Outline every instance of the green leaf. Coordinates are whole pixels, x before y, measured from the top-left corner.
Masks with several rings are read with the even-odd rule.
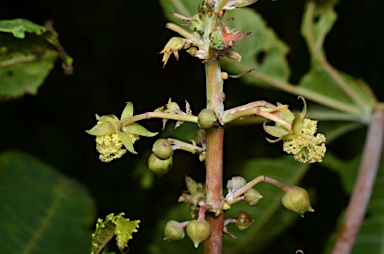
[[[127,102],[127,103],[123,111],[120,119],[125,119],[123,118],[131,117],[133,114],[133,104],[131,102]]]
[[[40,35],[47,31],[47,28],[43,26],[38,25],[28,20],[24,19],[15,19],[11,20],[0,20],[0,32],[3,32],[12,33],[14,37],[21,39],[25,39],[25,33],[35,33],[36,35]]]
[[[16,39],[7,34],[0,34],[0,100],[9,99],[21,96],[25,94],[36,94],[38,89],[54,66],[54,62],[57,57],[57,53],[45,41],[40,39],[35,36],[25,40]]]
[[[254,188],[258,190],[263,197],[256,206],[250,207],[243,202],[233,205],[231,209],[227,212],[227,217],[235,217],[238,211],[246,211],[256,221],[246,230],[239,231],[234,225],[228,225],[228,230],[237,237],[239,241],[226,237],[224,239],[223,248],[227,254],[240,253],[255,253],[259,251],[274,239],[277,235],[281,233],[297,219],[301,218],[299,215],[284,208],[280,201],[284,192],[278,188],[268,183],[259,183]],[[264,175],[273,178],[289,186],[298,185],[300,181],[307,171],[310,165],[296,162],[292,156],[284,156],[277,159],[257,159],[249,161],[241,172],[241,174],[248,182],[257,176]],[[315,217],[316,213],[306,215]]]
[[[299,83],[299,86],[312,90],[320,94],[331,97],[352,107],[363,106],[370,108],[374,105],[376,99],[372,97],[372,93],[367,85],[360,81],[342,72],[338,71],[332,67],[328,67],[326,62],[323,46],[326,36],[332,28],[337,18],[337,14],[334,8],[337,1],[333,0],[322,2],[309,1],[306,7],[303,16],[301,29],[301,33],[305,40],[311,53],[312,65],[310,70],[307,74],[303,76]],[[343,88],[337,80],[337,76],[346,83],[347,87]],[[350,94],[352,94],[360,100],[362,105],[356,105],[357,102],[353,100]],[[320,56],[315,55],[320,53]]]
[[[31,253],[55,253],[59,254],[76,253],[87,253],[89,249],[89,243],[91,231],[91,226],[94,220],[95,207],[93,201],[84,187],[60,174],[53,168],[31,156],[20,152],[3,152],[0,157],[0,238],[2,243],[1,252],[10,254]]]
[[[97,124],[90,130],[86,130],[87,133],[91,135],[97,136],[104,135],[108,135],[113,133],[116,132],[116,128],[115,127],[111,122],[105,121]]]
[[[137,229],[140,222],[139,220],[131,221],[129,219],[122,217],[125,215],[123,212],[115,216],[113,213],[106,216],[105,220],[99,219],[97,221],[95,233],[92,234],[91,254],[96,254],[100,253],[108,242],[116,235],[117,244],[120,250],[126,249],[129,240],[132,239],[132,234],[139,231]]]
[[[139,124],[135,123],[131,123],[123,128],[126,133],[142,136],[148,137],[152,137],[158,134],[158,132],[151,132],[149,131],[144,127]]]
[[[57,32],[53,28],[49,28],[35,24],[27,20],[21,19],[15,19],[13,20],[0,20],[0,100],[10,99],[22,96],[26,94],[34,95],[54,66],[54,63],[58,56],[62,59],[65,73],[72,74],[72,66],[73,60],[65,51],[59,42]]]

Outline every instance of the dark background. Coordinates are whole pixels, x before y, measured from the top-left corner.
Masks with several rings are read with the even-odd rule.
[[[141,219],[139,237],[134,237],[131,244],[135,250],[143,250],[152,237],[151,233],[158,220],[175,201],[184,188],[183,176],[188,174],[203,182],[204,174],[202,166],[195,157],[181,153],[176,154],[172,173],[160,179],[156,178],[152,189],[143,189],[136,174],[137,168],[146,164],[146,159],[153,140],[144,138],[135,146],[140,155],[126,155],[123,159],[104,165],[98,160],[93,137],[84,132],[95,124],[94,114],[120,114],[126,101],[132,101],[137,113],[151,111],[164,104],[171,96],[183,109],[185,100],[190,101],[194,114],[202,109],[205,102],[203,67],[200,62],[183,53],[177,63],[172,56],[164,70],[159,53],[172,34],[164,28],[166,22],[158,1],[136,1],[130,0],[94,1],[52,1],[40,0],[36,1],[2,1],[0,9],[0,19],[25,18],[39,24],[51,19],[64,47],[74,59],[74,74],[66,77],[58,63],[36,96],[28,96],[10,101],[0,102],[0,151],[16,149],[28,152],[54,166],[66,175],[84,184],[94,198],[97,206],[97,217],[103,217],[108,213],[124,211],[131,219]],[[340,17],[325,43],[328,58],[335,67],[363,80],[372,86],[380,100],[384,97],[383,75],[384,41],[382,30],[384,26],[384,6],[380,0],[372,1],[342,0],[336,8]],[[288,57],[292,68],[291,82],[296,82],[308,69],[308,53],[299,32],[304,1],[278,0],[274,2],[262,0],[252,6],[261,13],[268,23],[292,49]],[[250,157],[280,154],[279,150],[264,147],[264,138],[257,132],[259,127],[242,126],[227,129],[226,138],[226,178],[230,176],[243,161]],[[308,174],[304,180],[307,185],[322,190],[317,202],[332,203],[334,207],[318,224],[325,238],[333,229],[335,218],[347,201],[343,192],[327,194],[326,185],[331,183],[340,186],[338,177],[325,169],[321,172],[315,169]],[[227,106],[236,105],[254,100],[267,98],[271,101],[291,101],[293,105],[300,106],[295,97],[282,92],[275,92],[245,85],[236,79],[226,83]],[[300,241],[295,237],[300,235],[304,245],[310,244],[308,253],[319,253],[325,239],[302,239],[309,224],[300,222],[279,242],[294,246]],[[151,120],[141,123],[154,132],[161,128],[161,122]],[[352,136],[361,142],[365,130],[359,130],[340,140],[345,143]],[[276,253],[278,248],[285,249],[282,244],[272,246],[266,253]],[[348,157],[348,153],[341,150],[338,155]],[[187,135],[194,137],[192,131],[186,131]],[[255,144],[248,141],[252,138]]]

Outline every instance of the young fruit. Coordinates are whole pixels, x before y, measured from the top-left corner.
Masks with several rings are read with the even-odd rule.
[[[208,129],[212,128],[215,124],[217,120],[217,118],[213,110],[209,109],[205,108],[207,109],[203,109],[198,115],[198,123],[200,127],[204,129]]]
[[[169,159],[173,154],[173,150],[170,143],[169,143],[167,139],[159,139],[155,141],[152,147],[152,151],[156,156],[158,158],[164,160]]]
[[[314,210],[311,206],[309,197],[308,193],[305,189],[300,187],[294,186],[290,190],[286,192],[282,198],[282,202],[284,206],[288,209],[297,213],[304,217],[303,214],[306,212],[314,212]]]
[[[149,158],[148,161],[148,166],[150,170],[159,176],[161,176],[167,173],[171,169],[173,162],[173,161],[172,157],[166,160],[158,159],[154,153],[152,153]]]
[[[167,222],[167,223],[164,230],[164,236],[165,234],[164,240],[174,241],[183,239],[185,235],[183,226],[179,222],[172,220],[171,220]]]
[[[207,221],[203,220],[194,220],[190,221],[186,228],[186,230],[187,234],[192,241],[196,249],[198,247],[201,242],[203,242],[208,239],[211,234],[211,229],[210,225]]]

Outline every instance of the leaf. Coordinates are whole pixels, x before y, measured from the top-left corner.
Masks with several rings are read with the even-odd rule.
[[[25,19],[16,19],[12,20],[0,20],[0,50],[0,100],[6,100],[22,96],[26,94],[34,95],[54,66],[54,63],[58,56],[62,59],[64,71],[68,74],[72,73],[72,66],[73,60],[65,51],[59,42],[57,33],[53,28],[49,28],[35,24]]]
[[[54,66],[54,62],[57,58],[57,54],[46,42],[35,37],[29,37],[26,41],[21,41],[6,34],[0,34],[0,100],[9,99],[21,96],[25,94],[36,94],[38,89]]]
[[[127,103],[123,111],[120,119],[125,119],[123,118],[131,117],[133,114],[133,104],[131,102],[127,102]]]
[[[139,220],[131,221],[129,219],[122,217],[125,215],[123,212],[115,216],[113,213],[106,216],[105,220],[99,219],[97,221],[95,233],[92,234],[91,254],[96,254],[100,253],[108,242],[116,235],[117,244],[120,250],[126,249],[129,240],[132,239],[132,234],[139,231],[137,229],[140,222]]]
[[[83,186],[65,177],[49,166],[29,155],[13,151],[0,154],[0,238],[2,243],[1,252],[10,254],[31,253],[55,253],[59,254],[76,253],[87,253],[89,249],[89,239],[91,232],[90,228],[94,219],[95,207],[93,201]]]
[[[239,241],[226,237],[224,239],[223,248],[227,254],[240,253],[255,253],[259,251],[274,239],[274,238],[301,216],[284,208],[280,201],[284,192],[278,188],[270,184],[265,183],[261,183],[253,187],[258,190],[263,197],[256,206],[250,207],[243,202],[233,205],[226,217],[235,217],[238,211],[244,210],[256,221],[246,230],[238,231],[234,225],[229,225],[228,230],[237,237]],[[296,162],[292,156],[284,156],[277,159],[257,159],[249,161],[241,172],[241,174],[248,182],[257,176],[264,175],[273,178],[289,186],[298,185],[300,181],[307,171],[310,165]],[[308,216],[314,216],[317,214],[308,214]]]
[[[35,33],[36,35],[40,35],[47,31],[47,28],[43,26],[38,25],[28,20],[24,19],[15,19],[11,20],[0,20],[0,32],[5,32],[12,33],[14,37],[21,39],[25,39],[25,33]]]
[[[158,134],[158,132],[151,132],[149,131],[144,127],[139,124],[135,123],[131,123],[123,128],[126,133],[142,136],[148,137],[152,137]]]
[[[337,18],[337,14],[334,8],[337,1],[332,0],[321,3],[313,1],[308,2],[304,11],[301,28],[301,33],[306,41],[311,54],[312,64],[309,72],[303,76],[298,85],[314,91],[320,94],[333,98],[346,104],[350,104],[351,107],[356,107],[356,99],[362,101],[360,107],[363,105],[370,108],[374,105],[375,101],[369,88],[362,82],[342,72],[338,71],[332,67],[328,67],[326,62],[325,55],[323,48],[324,41],[326,36],[332,28]],[[342,87],[338,78],[345,82],[346,87]],[[354,101],[348,91],[357,97]]]

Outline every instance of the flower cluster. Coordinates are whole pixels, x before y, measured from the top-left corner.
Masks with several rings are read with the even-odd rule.
[[[137,153],[134,149],[133,144],[142,136],[151,137],[157,135],[157,133],[152,133],[142,126],[136,123],[130,123],[122,127],[121,120],[133,116],[133,108],[132,103],[128,102],[121,116],[120,120],[114,115],[109,115],[101,116],[96,115],[97,123],[91,130],[86,131],[88,134],[96,136],[96,150],[100,153],[99,158],[102,162],[108,162],[120,158],[128,151],[135,154]]]
[[[295,159],[303,163],[308,163],[321,162],[324,155],[326,151],[325,143],[326,139],[323,134],[315,134],[317,130],[317,121],[312,120],[308,119],[303,119],[303,128],[299,134],[295,138],[291,139],[284,140],[283,150],[289,154],[293,154]]]
[[[322,159],[326,151],[325,143],[326,139],[323,134],[316,134],[317,128],[317,121],[306,119],[305,116],[307,108],[304,98],[298,97],[304,101],[303,111],[299,114],[293,114],[290,110],[286,109],[283,110],[278,113],[278,119],[276,119],[289,124],[290,129],[277,122],[275,126],[269,126],[264,124],[264,130],[269,134],[278,138],[275,140],[267,139],[268,142],[273,143],[283,140],[283,150],[289,154],[293,154],[295,159],[303,163],[309,163],[322,162]]]

